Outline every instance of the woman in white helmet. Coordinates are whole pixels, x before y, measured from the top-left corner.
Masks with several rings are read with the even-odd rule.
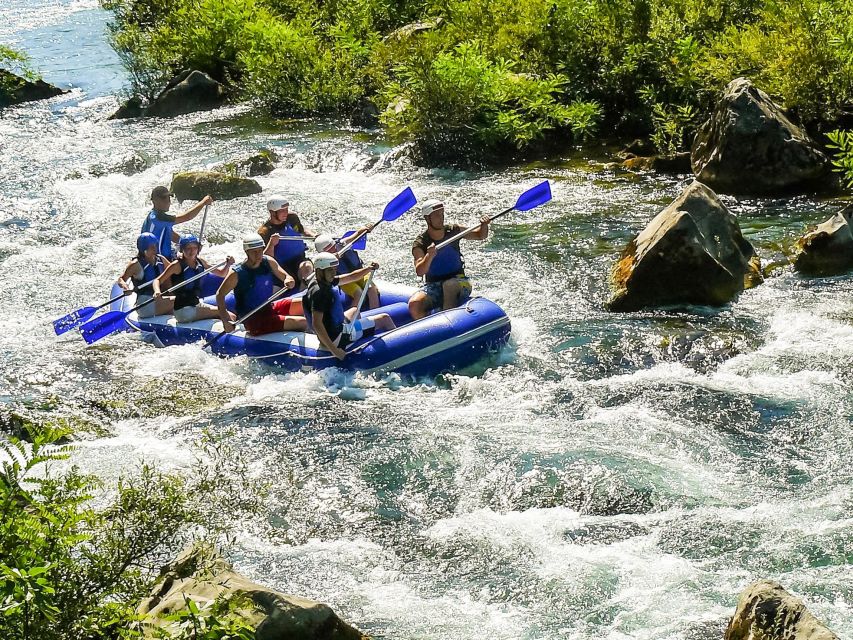
[[[354,248],[340,254],[341,242],[334,239],[331,235],[321,234],[315,238],[315,249],[319,252],[333,253],[339,259],[338,272],[341,276],[363,268],[363,263]],[[368,276],[364,276],[359,280],[345,284],[340,284],[340,289],[352,299],[352,305],[356,305],[368,280]],[[368,309],[374,309],[380,307],[380,300],[379,291],[375,283],[371,283],[367,293]],[[353,238],[359,237],[371,227],[364,227],[357,231]],[[352,238],[347,238],[348,243]]]
[[[220,286],[216,295],[218,311],[225,331],[231,332],[235,329],[225,305],[225,298],[233,289],[235,296],[237,317],[243,317],[273,295],[274,277],[280,278],[286,289],[292,289],[295,284],[294,278],[283,270],[273,258],[264,254],[265,243],[259,234],[250,234],[243,239],[243,247],[247,257],[245,261],[236,266]],[[301,301],[284,298],[266,305],[245,320],[243,324],[250,335],[260,335],[280,331],[304,331],[307,325],[302,313]]]
[[[388,314],[378,314],[370,318],[357,318],[358,310],[354,307],[344,311],[337,285],[356,281],[379,267],[376,263],[342,276],[338,277],[337,272],[339,261],[335,255],[327,252],[321,252],[313,258],[315,276],[310,282],[302,301],[304,313],[310,331],[315,332],[321,345],[341,361],[346,357],[345,346],[363,337],[371,335],[376,329],[384,331],[395,329],[395,324]]]

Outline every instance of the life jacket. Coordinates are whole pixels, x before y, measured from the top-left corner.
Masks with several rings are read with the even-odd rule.
[[[142,226],[141,233],[149,232],[152,233],[158,238],[158,253],[171,259],[174,254],[172,247],[172,230],[174,225],[174,221],[162,219],[156,209],[152,209],[147,216]]]
[[[305,245],[303,241],[299,240],[281,240],[275,248],[274,253],[275,260],[281,265],[294,261],[298,259],[304,260],[306,256]],[[304,235],[288,223],[278,232],[280,236],[297,237]]]
[[[343,330],[343,325],[346,319],[339,289],[337,286],[331,286],[332,303],[330,311],[323,310],[324,314],[324,325],[329,336],[332,341],[336,340]],[[313,319],[313,311],[316,310],[313,305],[314,297],[320,290],[321,286],[313,276],[309,284],[303,299],[303,311],[308,327],[308,332],[314,332]]]
[[[363,268],[363,264],[357,252],[351,248],[339,257],[338,274],[347,274],[357,270]]]
[[[135,291],[137,295],[153,295],[153,285],[149,285],[141,288],[142,285],[155,279],[161,275],[165,269],[163,262],[160,256],[158,255],[154,264],[150,264],[141,259],[137,256],[136,261],[142,268],[142,276],[138,278],[132,276],[131,280],[134,286]]]
[[[260,265],[255,268],[250,268],[244,263],[236,266],[232,269],[238,276],[238,281],[234,291],[237,315],[241,317],[253,310],[272,295],[273,283],[273,275],[269,265],[267,256],[263,256]]]
[[[202,279],[200,278],[193,282],[178,289],[175,294],[174,309],[195,306],[199,304],[200,298]],[[179,263],[181,268],[180,272],[172,277],[172,287],[202,273],[205,269],[200,260],[196,260],[196,267],[190,267],[183,258],[179,258]]]
[[[437,252],[430,265],[425,277],[427,283],[440,282],[448,279],[460,274],[464,274],[464,263],[459,245],[459,240],[457,240]],[[445,226],[445,233],[443,238],[435,243],[437,245],[445,239],[452,233],[449,227]],[[424,246],[428,246],[434,242],[425,232],[426,237]]]

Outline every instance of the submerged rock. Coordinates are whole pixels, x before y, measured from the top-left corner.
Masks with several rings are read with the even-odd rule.
[[[725,640],[838,640],[838,637],[808,611],[802,601],[788,593],[780,584],[767,580],[762,580],[751,585],[741,593],[736,611],[728,626],[725,635]]]
[[[677,153],[671,156],[636,156],[628,158],[622,163],[623,167],[632,171],[651,171],[659,173],[672,174],[689,174],[691,171],[691,161],[689,152]]]
[[[791,122],[768,96],[745,78],[737,78],[727,86],[710,119],[700,126],[692,147],[692,167],[697,179],[722,193],[745,194],[768,194],[809,189],[823,184],[829,176],[830,162],[805,131]]]
[[[853,268],[853,204],[847,207],[804,235],[797,243],[797,252],[794,259],[794,268],[803,274],[824,276],[841,274]]]
[[[19,76],[4,69],[0,69],[0,108],[27,102],[45,99],[68,93],[68,91],[47,83],[40,79],[32,80]]]
[[[227,606],[228,612],[255,628],[255,637],[259,640],[368,640],[366,636],[340,619],[331,608],[324,604],[275,591],[252,582],[238,573],[210,547],[201,545],[184,550],[175,561],[163,568],[160,578],[151,595],[139,604],[138,613],[144,617],[144,624],[150,629],[170,630],[173,624],[167,617],[187,609],[187,598],[202,608],[215,602],[221,606]]]
[[[209,193],[215,200],[226,200],[261,193],[262,189],[256,180],[219,172],[209,171],[193,171],[174,174],[170,188],[179,201],[188,200],[199,200]]]
[[[662,211],[627,246],[611,274],[615,293],[608,305],[611,311],[631,311],[651,306],[692,304],[718,306],[728,303],[745,288],[761,281],[759,261],[751,244],[743,238],[736,218],[707,186],[697,181],[688,186],[674,202]]]

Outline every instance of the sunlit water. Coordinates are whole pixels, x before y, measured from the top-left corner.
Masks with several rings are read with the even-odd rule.
[[[325,601],[368,634],[391,638],[719,638],[740,590],[753,579],[772,578],[805,597],[812,611],[843,636],[853,633],[853,443],[853,278],[802,279],[785,269],[723,310],[661,311],[616,315],[604,312],[608,269],[623,246],[685,184],[680,180],[612,173],[580,154],[563,161],[492,173],[428,171],[393,162],[374,165],[375,155],[388,150],[375,136],[331,123],[262,123],[245,106],[162,121],[107,122],[125,78],[104,37],[105,16],[91,0],[3,0],[0,40],[27,50],[46,79],[73,89],[68,96],[6,110],[0,117],[0,401],[42,406],[107,427],[115,436],[86,438],[76,459],[84,468],[112,478],[145,459],[169,468],[186,465],[202,429],[228,433],[230,443],[254,461],[253,472],[274,483],[268,523],[244,522],[230,557],[246,575],[282,590]],[[341,373],[286,374],[239,359],[220,360],[191,346],[157,349],[128,334],[111,337],[88,349],[75,333],[56,339],[49,322],[67,311],[105,298],[110,282],[130,257],[151,188],[179,169],[202,168],[246,154],[269,145],[284,156],[278,170],[260,179],[264,195],[215,204],[209,217],[207,258],[239,253],[239,238],[263,221],[265,197],[274,190],[286,193],[309,226],[334,233],[378,218],[385,203],[408,184],[420,198],[445,198],[449,217],[466,224],[512,204],[519,193],[544,178],[553,180],[554,203],[501,220],[488,243],[467,243],[464,253],[477,290],[504,306],[513,322],[512,345],[470,374],[415,381]],[[765,261],[780,260],[782,247],[840,205],[809,200],[727,201]],[[382,263],[382,278],[414,284],[409,248],[421,220],[411,216],[381,226],[369,239],[366,255]],[[91,168],[115,166],[134,151],[150,162],[150,169],[129,177],[115,171],[93,178]]]

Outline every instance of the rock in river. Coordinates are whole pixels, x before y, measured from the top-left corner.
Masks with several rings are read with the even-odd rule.
[[[741,593],[736,611],[728,626],[725,635],[725,640],[839,640],[837,636],[811,614],[800,599],[790,595],[780,584],[767,580],[762,580],[751,585]]]
[[[829,276],[844,273],[853,268],[853,204],[847,207],[804,235],[797,243],[797,252],[794,259],[794,269],[807,275]]]
[[[237,176],[213,171],[192,171],[178,173],[173,176],[171,189],[179,201],[188,200],[201,200],[207,193],[217,200],[226,200],[261,193],[262,189],[258,182],[252,179]]]
[[[68,92],[45,82],[39,79],[31,80],[18,76],[4,69],[0,69],[0,108],[21,103],[54,97]]]
[[[676,200],[661,212],[629,244],[611,273],[615,293],[607,307],[613,311],[631,311],[651,306],[692,304],[719,306],[729,302],[747,286],[761,281],[758,259],[751,244],[743,238],[736,218],[707,186],[697,181],[688,186]]]
[[[167,617],[188,607],[187,599],[194,601],[200,609],[215,602],[227,605],[230,612],[254,627],[256,640],[368,640],[366,636],[340,619],[332,609],[324,604],[275,591],[252,582],[234,571],[230,565],[208,546],[198,546],[187,549],[161,571],[160,578],[150,597],[142,601],[137,612],[144,617],[144,623],[151,628],[166,630],[173,624]]]
[[[792,123],[769,97],[745,78],[736,78],[727,86],[710,119],[701,126],[693,142],[691,161],[697,179],[721,193],[744,194],[769,194],[811,189],[823,185],[829,177],[830,164],[828,158],[815,144],[804,130]]]

